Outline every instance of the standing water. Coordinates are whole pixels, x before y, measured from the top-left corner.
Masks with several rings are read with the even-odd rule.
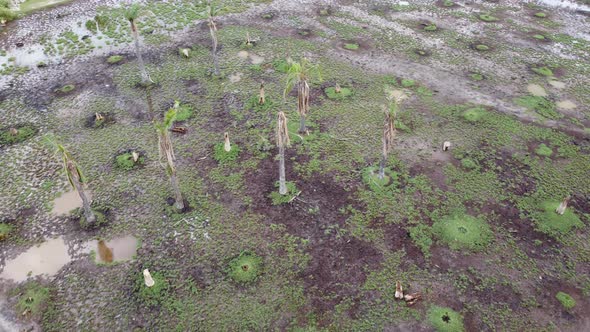
[[[537,0],[537,3],[551,7],[564,8],[575,10],[590,11],[590,6],[579,4],[574,1],[568,0]]]

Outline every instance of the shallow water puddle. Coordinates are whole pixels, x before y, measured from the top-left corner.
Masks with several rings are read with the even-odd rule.
[[[536,2],[552,7],[565,8],[577,10],[581,10],[590,11],[590,6],[579,4],[574,1],[568,0],[539,0]]]
[[[571,110],[576,108],[577,106],[576,104],[569,100],[563,100],[565,101],[560,101],[556,103],[556,106],[561,109],[567,110]]]
[[[543,87],[537,84],[528,84],[527,88],[528,92],[532,94],[534,96],[538,96],[543,97],[547,96],[547,93]]]
[[[51,213],[54,215],[64,215],[77,208],[82,207],[82,201],[78,194],[75,190],[73,190],[63,194],[57,198],[53,202],[54,206]],[[92,197],[90,192],[86,191],[87,195],[90,201]]]
[[[0,278],[13,280],[17,282],[25,281],[30,275],[31,277],[42,275],[53,276],[64,266],[73,260],[72,255],[68,252],[68,248],[62,236],[47,241],[37,246],[32,247],[11,260],[7,261],[4,269],[0,276]],[[81,253],[89,253],[94,250],[97,254],[96,259],[97,263],[109,263],[117,261],[123,261],[132,259],[137,250],[137,239],[133,236],[119,237],[106,242],[93,240],[83,244]]]

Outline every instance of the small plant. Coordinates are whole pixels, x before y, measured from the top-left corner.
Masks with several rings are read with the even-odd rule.
[[[124,57],[120,55],[112,55],[107,58],[107,63],[110,64],[116,64],[121,62],[122,60],[123,62]]]
[[[540,34],[534,34],[533,37],[535,39],[543,41],[547,40],[547,39],[544,35]],[[548,76],[550,76],[549,74]]]
[[[290,203],[296,196],[300,194],[300,192],[296,186],[294,182],[287,181],[289,182],[285,182],[285,186],[286,192],[283,194],[277,191],[272,191],[269,196],[271,200],[273,205],[280,205]],[[275,187],[279,188],[280,186],[279,182],[275,182]]]
[[[40,316],[50,297],[50,293],[48,288],[36,282],[31,282],[25,286],[25,290],[19,296],[18,301],[16,305],[16,309],[20,316],[36,317]]]
[[[144,163],[144,156],[138,152],[134,151],[128,151],[130,152],[125,152],[116,156],[115,161],[115,165],[119,168],[123,170],[130,170]]]
[[[554,74],[552,70],[549,67],[545,66],[541,66],[539,67],[535,67],[531,68],[532,71],[539,75],[548,77],[552,77]]]
[[[538,18],[546,18],[547,16],[548,15],[544,12],[541,11],[534,13],[534,16]]]
[[[60,88],[56,90],[56,92],[64,94],[68,93],[74,90],[75,89],[75,85],[71,84],[67,84],[69,85],[65,85]]]
[[[553,150],[549,147],[543,143],[542,143],[535,149],[535,153],[540,156],[546,157],[550,157],[553,153]]]
[[[463,318],[460,314],[455,311],[451,309],[446,307],[432,306],[428,311],[427,318],[430,323],[435,329],[438,332],[461,332],[465,331],[464,327]]]
[[[538,96],[524,96],[516,99],[515,101],[517,105],[525,107],[530,110],[534,111],[538,114],[546,118],[551,119],[558,119],[563,118],[563,115],[555,110],[556,104],[548,99],[544,97]]]
[[[343,48],[349,50],[358,50],[360,47],[361,46],[357,43],[353,42],[348,42],[343,45]]]
[[[477,168],[477,163],[471,159],[469,158],[465,158],[461,160],[461,164],[463,168],[470,170]]]
[[[438,29],[436,25],[432,23],[428,24],[425,24],[423,28],[424,31],[432,32],[437,30]]]
[[[483,118],[488,114],[486,110],[482,107],[476,107],[468,109],[462,113],[463,118],[469,122],[474,123],[479,121]]]
[[[444,0],[442,3],[443,6],[446,7],[451,7],[455,6],[455,2],[451,0]]]
[[[395,188],[398,182],[399,173],[393,171],[389,168],[384,168],[384,174],[383,178],[379,178],[379,167],[372,166],[364,169],[362,173],[362,177],[363,181],[372,191],[377,192],[382,192],[387,190],[390,188]]]
[[[107,215],[110,210],[110,206],[95,201],[91,203],[91,207],[92,211],[96,218],[95,222],[91,223],[88,222],[82,209],[78,208],[73,211],[72,213],[74,217],[79,219],[79,224],[82,229],[87,230],[98,229],[108,224],[109,222]]]
[[[177,111],[176,117],[175,120],[177,122],[185,121],[192,117],[194,113],[193,108],[189,105],[185,104],[181,104],[177,101],[176,100],[174,107]]]
[[[235,161],[238,157],[240,152],[240,148],[237,144],[232,144],[230,151],[226,151],[225,146],[225,142],[221,142],[216,144],[214,148],[214,159],[220,164],[228,164]]]
[[[414,80],[410,79],[401,79],[401,84],[403,88],[411,88],[415,86],[416,86],[416,82]]]
[[[252,283],[252,282],[256,281],[262,272],[263,264],[263,259],[255,254],[249,251],[244,251],[229,262],[227,270],[228,276],[235,281],[242,284]]]
[[[473,47],[478,51],[486,51],[490,50],[490,47],[484,44],[478,44]]]
[[[353,92],[350,88],[342,87],[338,86],[333,87],[329,87],[324,90],[324,91],[326,95],[329,99],[338,100],[344,99],[351,96]]]
[[[481,81],[485,79],[484,75],[483,75],[479,73],[472,73],[471,72],[470,77],[473,81]]]
[[[8,224],[4,223],[0,223],[0,241],[2,241],[8,238],[9,233],[12,231],[12,226],[11,226]]]
[[[566,236],[574,229],[583,227],[584,223],[580,219],[573,211],[573,209],[566,209],[563,215],[561,215],[556,212],[556,208],[560,205],[561,202],[553,201],[546,201],[539,206],[540,213],[535,216],[538,230],[544,233],[555,237]]]
[[[144,276],[142,273],[136,273],[135,282],[135,293],[139,301],[147,306],[152,307],[157,306],[168,298],[169,284],[167,280],[162,273],[158,272],[152,272],[151,276],[154,282],[153,286],[150,287],[146,286]]]
[[[466,214],[457,214],[445,217],[433,224],[433,232],[440,240],[448,245],[451,249],[456,250],[465,249],[475,251],[479,251],[485,248],[493,238],[493,234],[488,224],[483,219],[474,217]]]
[[[574,308],[576,304],[576,301],[568,294],[560,291],[556,295],[557,299],[566,310],[570,310]]]
[[[30,125],[21,125],[2,129],[0,132],[0,145],[10,145],[22,142],[32,137],[37,133],[37,129]]]
[[[499,20],[498,18],[490,14],[481,14],[477,17],[482,21],[487,22],[495,22]]]

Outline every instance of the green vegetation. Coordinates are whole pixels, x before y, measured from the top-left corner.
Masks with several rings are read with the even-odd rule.
[[[224,142],[220,142],[214,146],[214,153],[213,158],[220,164],[228,164],[234,162],[238,157],[240,152],[240,148],[237,144],[232,144],[229,152],[225,151]]]
[[[13,227],[6,223],[0,223],[0,241],[2,241],[8,238],[8,236],[10,233]]]
[[[548,119],[558,119],[563,118],[563,114],[560,113],[555,110],[556,104],[545,97],[535,96],[524,96],[516,99],[515,101],[517,105],[525,107],[530,110],[535,112],[540,115]]]
[[[490,14],[481,14],[477,17],[482,21],[487,22],[495,22],[499,20],[498,18]]]
[[[163,273],[151,271],[151,276],[154,281],[154,285],[151,287],[147,287],[145,283],[143,274],[139,272],[135,272],[135,285],[134,292],[139,303],[148,307],[155,307],[166,301],[169,295],[170,287],[169,282]]]
[[[490,50],[490,47],[484,44],[477,44],[476,46],[475,44],[475,49],[479,51],[486,51]]]
[[[560,291],[555,296],[557,299],[566,310],[570,310],[574,308],[576,304],[576,301],[568,294]]]
[[[428,320],[437,332],[461,332],[465,331],[463,323],[463,318],[460,314],[455,311],[451,309],[446,307],[432,306],[428,311],[427,316]]]
[[[244,284],[249,283],[256,281],[262,272],[263,264],[263,259],[255,254],[249,251],[243,251],[238,256],[234,258],[229,262],[227,272],[229,277],[236,282]]]
[[[553,70],[546,66],[541,66],[539,67],[535,67],[531,68],[532,71],[539,75],[543,76],[550,77],[554,75]]]
[[[16,309],[19,314],[19,316],[36,317],[40,316],[48,302],[50,298],[50,293],[49,288],[45,287],[37,282],[30,282],[24,286],[24,290],[22,292],[18,297],[18,301],[16,305]]]
[[[470,76],[471,79],[475,81],[481,81],[485,79],[484,75],[483,75],[479,73],[471,73]]]
[[[138,166],[143,164],[145,159],[142,155],[138,153],[136,161],[135,158],[133,154],[133,152],[126,152],[116,156],[115,161],[115,165],[119,168],[127,171],[132,169]]]
[[[469,170],[477,168],[477,163],[473,160],[469,158],[465,158],[461,160],[461,163],[462,167]]]
[[[443,218],[433,224],[433,232],[439,240],[448,245],[451,249],[458,250],[465,249],[475,251],[479,251],[485,249],[493,237],[493,233],[487,223],[480,217],[475,217],[464,214],[455,214]]]
[[[379,179],[379,167],[372,166],[364,169],[362,175],[363,182],[374,192],[382,192],[387,191],[391,189],[395,189],[398,182],[398,178],[399,174],[386,167],[384,170],[384,175],[383,179]]]
[[[475,123],[483,119],[488,113],[485,108],[481,107],[474,107],[468,109],[462,113],[463,118],[469,122],[474,123]]]
[[[120,55],[115,55],[108,57],[107,62],[107,63],[111,64],[115,64],[119,63],[124,60],[124,57]]]
[[[402,79],[401,82],[402,87],[405,88],[411,88],[415,86],[416,86],[416,84],[415,80],[409,79]]]
[[[64,94],[68,93],[74,90],[75,89],[75,85],[71,84],[67,84],[69,85],[65,85],[60,88],[56,90],[56,92]]]
[[[423,28],[424,31],[432,32],[437,30],[438,29],[436,25],[431,23],[432,24],[426,24]]]
[[[352,42],[348,43],[345,43],[343,47],[348,50],[358,50],[360,47],[361,46],[357,43]]]
[[[553,154],[553,150],[543,143],[542,143],[535,149],[535,153],[540,156],[547,157],[549,157]]]
[[[540,11],[538,13],[537,11],[534,15],[535,17],[540,18],[546,18],[547,16],[548,15],[544,12]]]
[[[540,204],[539,209],[540,213],[533,214],[533,218],[536,220],[536,224],[539,231],[558,238],[569,235],[573,229],[580,228],[585,225],[575,213],[572,208],[568,208],[563,215],[559,215],[556,210],[560,203],[555,201],[546,201]]]
[[[272,202],[272,205],[280,205],[289,203],[297,196],[301,193],[297,188],[294,182],[288,181],[285,184],[287,189],[287,193],[285,195],[281,195],[278,191],[272,191],[269,196]],[[275,188],[279,188],[279,183],[278,180],[275,184]]]
[[[192,117],[194,114],[193,108],[190,105],[177,103],[176,107],[175,105],[177,111],[175,121],[179,122],[181,121],[185,121]]]
[[[10,0],[0,0],[0,21],[4,22],[8,22],[13,20],[18,16],[15,12],[11,10],[10,6],[11,4]]]
[[[534,34],[533,37],[534,39],[541,40],[546,40],[546,37],[544,35],[540,34]],[[543,75],[546,76],[552,76],[550,75]]]
[[[24,141],[32,137],[37,133],[37,129],[30,125],[18,125],[18,126],[6,128],[0,131],[0,146],[5,145],[9,145],[19,143]]]
[[[329,99],[339,100],[344,99],[351,96],[354,92],[349,88],[344,87],[340,88],[340,91],[336,91],[336,87],[329,87],[324,90],[324,91],[326,95]]]
[[[442,3],[443,6],[446,7],[451,7],[455,6],[455,2],[451,0],[444,0]]]

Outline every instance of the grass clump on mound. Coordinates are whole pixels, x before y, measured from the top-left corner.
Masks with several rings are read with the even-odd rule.
[[[270,193],[269,198],[271,198],[273,206],[274,205],[280,205],[288,203],[292,201],[292,199],[300,193],[296,186],[294,182],[287,181],[286,184],[287,190],[287,194],[283,195],[280,194],[277,190]],[[275,188],[279,188],[279,183],[278,180],[275,184]]]
[[[536,96],[524,96],[514,99],[517,105],[525,107],[530,110],[534,111],[538,114],[548,119],[559,119],[563,117],[563,115],[555,110],[556,106],[554,102],[544,97]]]
[[[336,91],[336,87],[329,87],[324,90],[324,91],[326,95],[329,99],[338,100],[343,99],[352,95],[353,91],[349,88],[342,87],[341,86],[340,91]]]
[[[352,42],[350,43],[345,43],[343,46],[344,49],[351,50],[358,50],[360,47],[361,46],[357,43]]]
[[[35,317],[39,316],[42,312],[48,301],[50,297],[50,293],[48,288],[36,282],[32,282],[25,286],[25,290],[24,290],[19,297],[16,305],[16,309],[20,316],[31,316]]]
[[[484,249],[488,245],[492,238],[493,234],[488,224],[483,219],[464,214],[456,214],[442,219],[433,224],[433,232],[440,240],[448,245],[451,249],[456,250],[465,249],[474,251],[478,251]]]
[[[490,47],[488,45],[482,44],[478,44],[473,47],[478,51],[486,51],[490,50]]]
[[[256,281],[262,271],[263,259],[255,254],[249,251],[243,251],[242,253],[233,259],[229,262],[227,271],[230,278],[239,283],[244,284],[250,283]]]
[[[144,157],[140,154],[136,161],[134,158],[132,152],[126,152],[116,156],[115,161],[115,165],[119,168],[127,171],[132,169],[144,163]]]
[[[37,129],[29,125],[23,125],[19,126],[10,128],[6,128],[0,131],[0,145],[10,145],[22,142],[32,137],[37,133]]]
[[[542,143],[535,149],[535,153],[540,156],[546,157],[550,157],[553,153],[553,150],[549,147],[543,143]]]
[[[229,152],[225,150],[224,141],[215,145],[214,150],[214,159],[220,164],[225,164],[230,163],[234,161],[238,158],[240,151],[239,146],[235,144],[231,144],[231,148]]]
[[[573,229],[583,227],[584,223],[580,219],[573,211],[572,208],[567,208],[564,214],[560,215],[556,212],[556,208],[559,206],[560,202],[554,201],[546,201],[541,204],[540,207],[541,214],[536,218],[538,231],[556,237],[568,235]]]
[[[481,14],[477,17],[482,21],[487,22],[495,22],[499,20],[500,19],[490,14]]]
[[[546,18],[547,16],[548,15],[544,12],[540,11],[541,12],[536,12],[534,15],[535,17],[540,18]]]
[[[432,32],[437,30],[438,29],[436,25],[434,24],[428,24],[423,27],[424,32],[425,31]]]
[[[110,64],[116,64],[121,62],[124,58],[123,56],[119,55],[114,55],[107,58],[107,63]]]
[[[6,239],[11,231],[12,231],[12,227],[9,225],[5,223],[0,223],[0,241],[2,241]]]
[[[252,110],[256,112],[267,113],[271,111],[277,106],[275,102],[271,98],[267,97],[265,98],[265,102],[261,105],[258,95],[252,95],[246,102],[244,106],[245,111],[246,110]]]
[[[465,331],[463,321],[463,317],[457,312],[451,309],[446,307],[432,306],[428,311],[427,315],[427,319],[437,332],[461,332]]]
[[[56,90],[56,92],[64,94],[68,93],[74,90],[75,89],[75,85],[71,84],[67,84],[69,85],[65,85],[60,88]]]
[[[545,66],[540,66],[542,67],[537,67],[531,68],[532,71],[539,75],[549,77],[555,76],[552,70],[549,67]]]
[[[137,273],[137,277],[135,279],[135,293],[140,302],[148,306],[154,307],[158,305],[168,298],[169,283],[161,272],[151,272],[151,276],[154,281],[154,285],[151,287],[146,287],[144,277],[142,273]]]
[[[559,291],[556,295],[557,299],[566,310],[569,310],[574,308],[576,304],[576,302],[569,294]]]
[[[463,118],[469,122],[475,123],[482,119],[483,117],[487,115],[487,111],[482,107],[473,107],[475,108],[470,108],[463,112],[462,114]]]
[[[388,168],[385,168],[384,173],[383,179],[379,179],[379,166],[371,166],[373,167],[368,167],[363,170],[362,175],[363,182],[374,192],[380,192],[385,191],[390,188],[395,188],[396,184],[398,181],[399,173],[395,172]]]

